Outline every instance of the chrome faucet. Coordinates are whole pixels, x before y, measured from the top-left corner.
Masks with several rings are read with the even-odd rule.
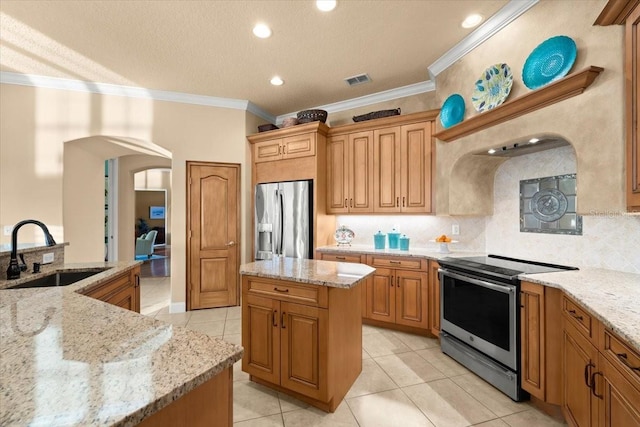
[[[26,266],[23,259],[23,266],[19,265],[17,259],[17,237],[18,231],[24,224],[34,224],[38,226],[43,230],[47,247],[56,245],[56,243],[45,224],[36,220],[29,219],[21,221],[14,226],[12,233],[12,246],[9,266],[7,270],[7,280],[18,279],[21,271],[26,271]]]

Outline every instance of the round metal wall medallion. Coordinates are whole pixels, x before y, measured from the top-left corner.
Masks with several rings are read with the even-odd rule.
[[[531,200],[531,211],[536,218],[542,221],[549,222],[555,221],[561,218],[565,213],[567,211],[568,203],[566,196],[560,191],[556,189],[543,189],[534,194]]]

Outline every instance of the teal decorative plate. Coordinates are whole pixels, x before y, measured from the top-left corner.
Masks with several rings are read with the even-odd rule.
[[[475,83],[475,88],[472,97],[472,103],[477,112],[482,112],[492,109],[503,103],[510,93],[513,82],[513,76],[510,67],[505,63],[498,63],[487,68]]]
[[[565,76],[571,69],[575,61],[577,54],[577,48],[574,40],[566,36],[556,36],[546,40],[536,47],[527,58],[523,67],[522,76],[525,86],[531,89],[536,89]]]
[[[462,96],[458,94],[453,94],[446,99],[441,109],[440,114],[440,119],[441,123],[444,128],[448,128],[462,121],[464,116],[465,108],[465,102]]]

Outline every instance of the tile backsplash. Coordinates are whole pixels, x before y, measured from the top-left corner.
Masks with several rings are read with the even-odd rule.
[[[460,236],[451,236],[460,242],[449,245],[452,251],[468,251],[494,253],[502,255],[580,267],[595,267],[635,273],[640,273],[640,251],[637,246],[640,241],[640,216],[628,215],[622,212],[597,212],[583,217],[583,236],[519,232],[519,180],[573,173],[576,173],[576,159],[572,146],[555,149],[513,158],[501,165],[496,173],[494,188],[494,215],[487,217],[465,217],[413,215],[381,216],[373,215],[344,215],[336,217],[338,225],[344,224],[355,232],[354,244],[373,245],[373,235],[379,230],[386,234],[395,226],[411,239],[409,246],[437,250],[437,244],[430,241],[442,234],[451,235],[452,224],[459,224]]]

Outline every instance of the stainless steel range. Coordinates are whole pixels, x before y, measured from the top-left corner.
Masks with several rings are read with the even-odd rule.
[[[577,268],[509,258],[495,255],[460,258],[445,257],[438,261],[441,267],[439,271],[441,291],[441,345],[442,351],[458,361],[516,401],[521,400],[527,396],[520,386],[520,326],[519,301],[520,281],[517,276],[524,273],[528,274],[572,270]]]

